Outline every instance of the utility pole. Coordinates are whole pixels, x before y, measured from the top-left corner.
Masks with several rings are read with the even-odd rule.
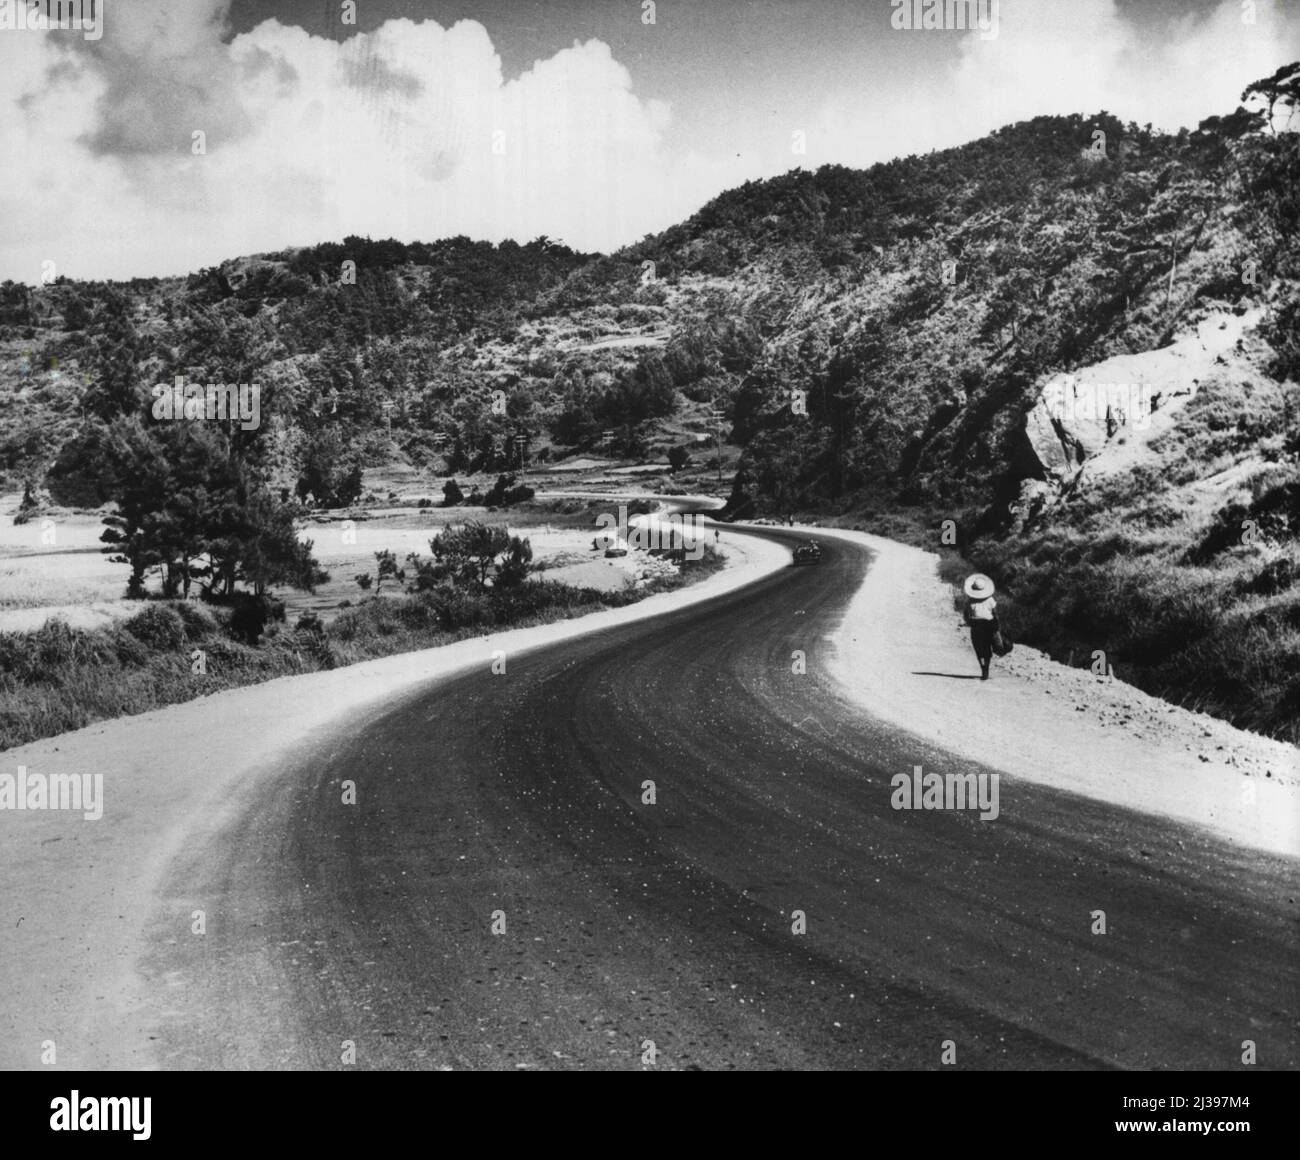
[[[724,416],[722,411],[718,410],[713,410],[709,415],[715,420],[716,430],[717,474],[719,488],[721,488],[722,482],[721,430],[721,424]]]
[[[518,451],[520,461],[521,477],[521,482],[526,481],[526,449],[528,442],[528,435],[520,433],[514,436],[514,441]]]

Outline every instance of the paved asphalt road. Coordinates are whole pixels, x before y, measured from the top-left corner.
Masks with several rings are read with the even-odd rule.
[[[827,640],[870,559],[867,551],[835,541],[819,567],[790,568],[752,587],[676,614],[508,659],[506,675],[473,674],[427,689],[360,735],[332,737],[268,783],[256,803],[213,844],[190,851],[169,876],[169,906],[207,903],[208,937],[169,941],[163,920],[147,967],[159,983],[157,1062],[163,1067],[339,1067],[348,1040],[360,1068],[640,1068],[650,1040],[660,1069],[797,1068],[939,1068],[945,1040],[955,1044],[957,1068],[1239,1068],[1243,1039],[1257,1043],[1259,1068],[1298,1066],[1295,864],[1251,853],[1167,822],[1004,778],[996,821],[967,812],[891,810],[889,777],[919,764],[939,773],[973,768],[863,716],[819,676]],[[1092,911],[1105,910],[1108,934],[1092,934]],[[806,651],[807,675],[792,673],[793,650]],[[357,804],[341,804],[344,780],[356,782]],[[792,933],[793,911],[805,913],[806,934]],[[645,781],[655,782],[656,804],[642,804]],[[796,533],[766,533],[793,545]]]

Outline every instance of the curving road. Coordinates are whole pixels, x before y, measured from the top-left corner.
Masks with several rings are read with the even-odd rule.
[[[658,1068],[937,1068],[948,1040],[961,1068],[1237,1068],[1244,1039],[1258,1043],[1259,1067],[1298,1066],[1295,864],[1242,850],[1165,821],[1004,778],[998,819],[982,823],[973,812],[891,810],[890,776],[913,768],[967,773],[972,768],[861,715],[820,675],[828,639],[870,559],[866,550],[835,541],[819,567],[786,570],[740,592],[655,620],[508,659],[505,676],[484,672],[444,682],[356,736],[332,736],[273,781],[220,838],[186,854],[168,875],[167,912],[204,898],[212,916],[208,938],[175,942],[162,918],[147,969],[157,992],[155,1058],[162,1067],[339,1067],[348,1040],[359,1068],[640,1068],[652,1040]],[[807,674],[792,673],[792,651],[806,652]],[[1106,911],[1107,934],[1092,934],[1094,910]],[[341,803],[347,780],[356,783],[356,805]],[[803,911],[807,933],[793,933],[793,911]],[[655,804],[643,803],[644,782],[654,781]],[[792,545],[797,533],[764,533]]]

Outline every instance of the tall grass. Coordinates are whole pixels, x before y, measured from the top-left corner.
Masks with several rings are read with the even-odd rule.
[[[1012,636],[1049,653],[1055,660],[1089,666],[1099,650],[1121,679],[1150,693],[1281,740],[1300,744],[1300,585],[1292,586],[1292,579],[1300,576],[1300,548],[1240,549],[1200,568],[1179,561],[1187,539],[1168,540],[1121,531],[1095,535],[1058,528],[1048,535],[976,545],[966,559],[954,553],[945,559],[940,573],[953,584],[976,569],[992,575],[999,587],[999,615]]]
[[[604,593],[551,582],[530,582],[515,588],[480,592],[446,587],[416,596],[380,597],[347,611],[327,630],[273,625],[255,648],[229,637],[229,613],[182,602],[151,602],[132,618],[96,630],[78,630],[56,617],[32,633],[0,633],[0,749],[6,749],[112,718],[145,712],[223,690],[445,644],[493,630],[549,623],[635,602],[651,594],[683,587],[720,569],[722,561],[710,545],[702,559],[643,588]]]

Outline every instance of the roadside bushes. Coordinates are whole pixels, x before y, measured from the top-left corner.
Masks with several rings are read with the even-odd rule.
[[[184,622],[176,609],[164,604],[150,604],[122,624],[125,630],[149,647],[156,649],[178,648],[185,640],[187,635]]]
[[[24,662],[28,675],[38,680],[51,678],[79,667],[97,665],[114,656],[116,651],[105,634],[71,628],[64,619],[55,616],[34,633],[21,635],[26,637],[26,650],[20,643],[15,651],[25,653]]]
[[[534,582],[513,587],[474,590],[443,581],[408,598],[371,602],[342,614],[335,623],[333,633],[341,641],[354,642],[370,635],[391,636],[402,631],[417,633],[459,633],[511,626],[539,617],[550,620],[557,612],[568,616],[604,603],[603,594],[592,589],[579,589],[554,582]]]
[[[62,624],[62,629],[67,630],[66,622],[52,620],[38,633],[20,633],[0,632],[0,674],[11,677],[21,683],[39,683],[48,676],[49,670],[42,667],[41,655],[43,651],[41,640],[51,625]]]
[[[312,634],[309,638],[307,644],[307,651],[320,669],[328,671],[337,667],[337,659],[329,640],[324,634]]]
[[[151,655],[151,649],[145,642],[121,625],[116,625],[112,630],[112,638],[117,664],[124,668],[140,668],[147,664]]]
[[[1011,553],[973,553],[972,568],[987,571],[1003,588],[998,601],[1015,635],[1057,654],[1103,649],[1110,656],[1128,658],[1130,664],[1152,665],[1164,662],[1216,628],[1221,610],[1215,577],[1205,570],[1182,567],[1170,561],[1133,554],[1121,538],[1098,542],[1084,559],[1084,548],[1077,543],[1063,551],[1060,561],[1031,563]]]
[[[524,485],[518,485],[514,474],[501,474],[497,479],[491,490],[482,497],[484,505],[490,507],[504,507],[534,499],[535,489]]]
[[[307,612],[300,617],[295,628],[295,643],[305,648],[306,652],[321,670],[333,670],[337,665],[337,658],[327,634],[325,626],[316,612]]]
[[[1279,555],[1267,560],[1254,574],[1239,575],[1234,583],[1234,590],[1240,595],[1253,595],[1272,596],[1290,589],[1300,577],[1300,564],[1294,555]]]
[[[1300,619],[1287,623],[1300,610],[1293,604],[1264,609],[1247,617],[1231,616],[1215,631],[1198,641],[1173,661],[1143,672],[1140,684],[1152,692],[1189,707],[1221,716],[1237,725],[1295,744],[1300,744]]]
[[[1163,538],[1168,532],[1131,536],[1123,528],[1094,533],[1057,526],[1036,536],[978,543],[965,559],[954,555],[941,565],[944,578],[956,584],[971,571],[985,571],[997,581],[1000,616],[1014,638],[1045,650],[1057,660],[1089,665],[1094,650],[1102,650],[1122,680],[1146,691],[1283,740],[1300,741],[1300,716],[1292,705],[1300,691],[1300,600],[1295,587],[1300,571],[1300,550],[1287,546],[1241,544],[1241,520],[1249,514],[1239,504],[1226,509],[1189,552],[1186,535]]]
[[[1217,512],[1211,525],[1197,544],[1186,552],[1186,559],[1193,563],[1204,563],[1233,547],[1258,540],[1277,543],[1292,543],[1300,529],[1300,479],[1261,491],[1249,504],[1234,501]]]
[[[271,621],[284,622],[286,613],[284,602],[245,593],[237,593],[232,602],[233,608],[230,624],[230,631],[233,638],[255,646]]]
[[[180,601],[170,606],[179,617],[184,627],[186,636],[191,640],[217,632],[220,626],[215,618],[204,607],[189,601]]]
[[[300,616],[295,626],[295,632],[321,633],[325,631],[324,625],[319,616],[316,612],[309,611]]]
[[[229,688],[259,683],[283,675],[306,673],[442,644],[487,631],[562,620],[604,607],[619,607],[658,591],[687,583],[686,575],[675,572],[642,589],[603,592],[538,581],[481,588],[439,580],[413,595],[379,597],[344,611],[328,629],[314,613],[302,616],[294,631],[259,631],[260,647],[234,630],[241,603],[263,628],[283,615],[277,601],[248,595],[228,613],[183,602],[152,602],[127,620],[93,630],[78,630],[55,618],[33,632],[0,634],[0,748],[8,748],[105,719],[144,712]],[[701,577],[720,564],[708,548],[704,558],[685,571]]]

